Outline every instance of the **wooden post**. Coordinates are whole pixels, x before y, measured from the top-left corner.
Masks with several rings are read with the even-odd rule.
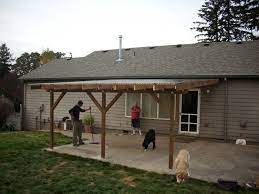
[[[173,167],[173,159],[174,143],[174,138],[175,140],[174,135],[174,94],[171,93],[170,96],[169,108],[170,118],[170,122],[169,139],[169,169],[172,169]]]
[[[54,94],[53,90],[50,90],[50,148],[53,149],[54,143],[54,122],[53,124],[54,120],[54,112],[53,108],[54,100]]]
[[[101,112],[102,116],[102,120],[101,127],[102,125],[101,140],[101,158],[103,158],[104,160],[105,156],[105,138],[106,132],[105,128],[106,122],[106,94],[103,90],[102,95],[102,110]]]

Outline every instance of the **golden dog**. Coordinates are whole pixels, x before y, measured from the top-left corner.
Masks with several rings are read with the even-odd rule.
[[[189,173],[189,167],[190,159],[190,155],[188,151],[184,149],[180,150],[175,160],[175,168],[177,183],[180,183],[185,182],[190,174]]]

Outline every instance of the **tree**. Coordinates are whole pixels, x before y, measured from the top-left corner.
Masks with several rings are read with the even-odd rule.
[[[41,64],[45,64],[49,62],[54,59],[58,59],[65,55],[65,53],[59,52],[55,52],[48,49],[46,49],[46,50],[42,52],[40,58],[40,62]]]
[[[198,15],[202,20],[193,23],[197,26],[191,29],[195,29],[199,33],[196,37],[200,38],[199,41],[224,41],[251,40],[255,39],[254,33],[258,31],[259,21],[259,0],[206,0],[204,4],[200,10],[199,9]]]
[[[11,113],[12,111],[12,107],[10,103],[4,101],[0,101],[0,128],[2,128],[6,121],[6,120]]]
[[[26,74],[40,66],[40,54],[36,52],[29,53],[25,52],[20,57],[16,59],[16,63],[15,64],[11,66],[11,70],[16,73],[16,74],[18,77]]]
[[[259,31],[259,1],[257,0],[246,0],[241,11],[243,12],[241,19],[242,27],[246,30],[248,35],[250,39],[256,39],[255,33]]]
[[[23,86],[22,81],[18,79],[16,74],[8,72],[0,79],[0,95],[3,94],[7,97],[8,97],[13,100],[17,99],[21,102],[22,102],[23,90]]]
[[[55,52],[51,50],[47,49],[40,54],[36,52],[28,53],[26,52],[22,54],[18,59],[17,57],[15,64],[14,63],[11,67],[11,71],[15,72],[17,76],[21,76],[26,74],[42,65],[47,63],[54,59],[58,59],[65,55],[64,53],[60,52]]]
[[[194,22],[195,26],[197,27],[190,28],[195,30],[201,34],[196,35],[195,37],[199,38],[199,41],[206,42],[215,41],[217,42],[222,41],[222,36],[221,38],[222,32],[222,28],[220,18],[223,11],[221,8],[221,4],[222,4],[221,0],[206,0],[202,6],[203,7],[199,10],[198,15],[198,16],[203,20]]]
[[[15,59],[12,58],[12,54],[10,53],[10,49],[7,47],[5,43],[0,46],[0,77],[3,77],[8,71],[9,73],[9,70],[13,60]]]

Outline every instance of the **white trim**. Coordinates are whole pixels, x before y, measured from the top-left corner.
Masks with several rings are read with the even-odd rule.
[[[201,93],[200,89],[194,89],[189,91],[197,91],[198,93],[198,97],[197,110],[197,114],[194,114],[182,113],[182,94],[180,95],[179,102],[179,126],[178,133],[181,134],[194,134],[198,135],[199,134],[200,124],[200,107],[201,97]],[[197,125],[197,130],[198,131],[194,132],[189,131],[190,124],[194,124]],[[194,115],[197,116],[197,123],[193,123],[189,122],[190,120],[190,115]],[[181,131],[181,124],[188,124],[188,131]],[[181,122],[181,116],[184,115],[188,115],[188,122]]]

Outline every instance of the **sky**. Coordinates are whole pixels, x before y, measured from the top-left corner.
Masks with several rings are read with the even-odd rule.
[[[82,57],[96,50],[118,49],[119,44],[118,39],[118,35],[122,34],[123,38],[122,44],[123,48],[163,45],[194,43],[198,41],[194,38],[196,32],[190,29],[198,18],[197,13],[204,0],[190,0],[186,1],[176,0],[0,0],[0,43],[6,43],[15,57],[19,57],[24,52],[41,52],[47,48],[55,51],[65,52],[68,57],[70,52],[76,57]]]

